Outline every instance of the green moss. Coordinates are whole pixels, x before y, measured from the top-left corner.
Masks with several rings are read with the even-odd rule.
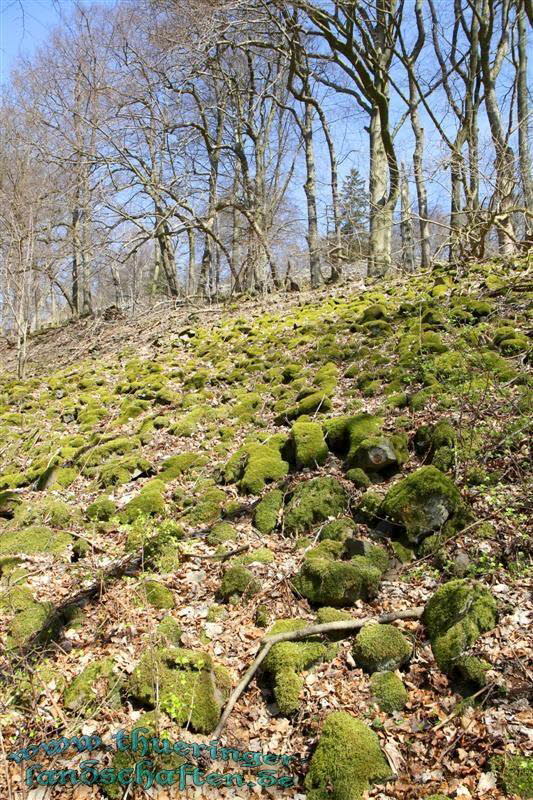
[[[348,502],[348,493],[339,481],[334,478],[328,476],[316,478],[300,483],[293,492],[286,509],[284,519],[284,527],[286,532],[293,535],[306,531],[315,524],[325,521],[330,517],[334,517],[344,512]]]
[[[367,488],[371,483],[370,479],[366,474],[361,468],[355,468],[349,469],[346,473],[346,478],[352,482],[356,488]]]
[[[221,596],[227,600],[234,596],[250,596],[257,593],[260,589],[260,585],[251,572],[242,566],[237,565],[228,567],[224,573],[219,591]]]
[[[214,603],[209,607],[208,612],[206,619],[209,622],[215,622],[219,620],[227,617],[228,612],[224,606],[216,603]]]
[[[165,460],[162,464],[157,477],[165,482],[171,481],[189,471],[194,467],[204,466],[207,462],[207,457],[198,453],[182,453]]]
[[[175,605],[173,592],[161,583],[155,580],[144,580],[142,583],[142,592],[149,604],[155,608],[162,609],[172,609]]]
[[[396,711],[401,711],[406,705],[408,698],[408,693],[402,681],[394,672],[388,671],[382,672],[374,672],[371,677],[370,682],[370,688],[377,701],[380,709],[388,713]]]
[[[380,513],[392,523],[392,532],[400,532],[404,531],[409,541],[416,543],[425,535],[441,527],[446,521],[460,510],[462,503],[458,490],[449,478],[432,465],[419,469],[399,482],[389,490],[380,508]]]
[[[349,517],[345,517],[340,519],[329,522],[321,529],[319,536],[320,541],[327,539],[337,541],[343,541],[348,537],[353,535],[356,529],[355,523]]]
[[[481,634],[493,628],[497,621],[497,607],[495,599],[489,590],[465,580],[452,580],[439,587],[429,600],[424,610],[423,620],[425,624],[430,638],[435,659],[442,670],[450,674],[458,673],[470,681],[483,683],[486,670],[482,662],[477,659],[473,661],[469,658],[466,651],[472,646]]]
[[[157,640],[164,646],[177,646],[180,644],[182,633],[181,625],[171,616],[167,614],[158,625],[156,631]]]
[[[60,467],[55,469],[52,480],[48,487],[53,490],[56,489],[65,489],[72,485],[78,476],[78,471],[73,467]]]
[[[220,517],[224,505],[227,499],[226,492],[212,485],[195,499],[187,498],[190,506],[184,513],[183,518],[189,525],[195,525],[205,523],[210,523]]]
[[[394,670],[403,665],[411,656],[413,647],[409,640],[394,626],[385,624],[372,623],[364,626],[356,637],[352,652],[355,661],[366,670],[370,672]]]
[[[324,540],[320,545],[307,553],[303,566],[293,580],[293,584],[296,590],[313,604],[337,607],[349,606],[361,599],[370,599],[377,594],[382,572],[365,556],[357,556],[349,561],[337,560],[342,552],[342,542]]]
[[[97,499],[86,508],[86,515],[90,520],[107,521],[116,513],[116,504],[106,496],[102,496]]]
[[[37,553],[59,554],[65,551],[72,542],[72,537],[67,533],[63,531],[55,531],[50,528],[42,526],[31,526],[18,531],[5,531],[0,538],[0,555],[7,554],[15,554],[20,553],[30,555]]]
[[[337,711],[328,715],[324,724],[318,745],[311,759],[308,773],[305,779],[308,800],[360,800],[374,781],[383,781],[392,777],[391,771],[381,751],[378,736],[359,720],[342,711]]]
[[[6,646],[7,651],[22,647],[27,644],[31,637],[37,634],[40,641],[45,641],[52,637],[56,628],[57,621],[50,617],[53,607],[51,603],[43,603],[33,602],[15,614],[10,623],[8,629],[8,636]]]
[[[505,791],[511,795],[515,795],[526,800],[533,798],[533,757],[517,754],[515,755],[507,755],[501,758],[499,757],[492,760],[492,767],[496,770],[500,784]]]
[[[99,445],[82,454],[81,459],[83,464],[84,470],[91,467],[96,467],[108,461],[110,456],[123,456],[137,449],[139,445],[139,440],[134,437],[129,437],[123,436],[114,438]]]
[[[298,673],[310,667],[316,663],[333,657],[336,651],[330,646],[322,644],[315,639],[290,642],[281,642],[273,645],[263,662],[262,669],[271,675],[273,680],[274,694],[278,706],[282,714],[289,714],[298,709],[300,693],[303,687],[303,680]],[[283,619],[277,621],[267,633],[272,635],[300,630],[308,626],[306,620],[294,619]]]
[[[73,515],[73,510],[65,503],[53,497],[48,497],[44,496],[32,504],[26,504],[18,506],[14,516],[15,522],[20,525],[29,525],[33,524],[42,525],[50,525],[54,527],[59,527],[68,525]]]
[[[241,489],[246,493],[259,494],[264,488],[266,484],[283,478],[288,472],[289,466],[287,462],[283,460],[280,451],[286,440],[285,437],[272,437],[265,443],[253,443],[246,445],[235,453],[226,464],[223,471],[223,480],[228,483],[238,481]]]
[[[211,658],[206,654],[180,648],[160,648],[146,652],[130,676],[127,687],[129,694],[138,701],[149,706],[160,708],[181,726],[185,726],[189,721],[192,729],[200,733],[209,733],[216,727],[220,714],[221,702],[227,695],[227,681],[220,681],[221,673],[215,670]]]
[[[114,662],[110,657],[90,664],[66,687],[63,697],[65,707],[73,711],[82,711],[86,714],[95,712],[101,707],[110,708],[116,708],[120,706],[120,691],[121,679],[114,671]]]
[[[225,543],[225,542],[235,540],[237,533],[233,526],[229,523],[225,522],[220,522],[213,526],[213,527],[206,538],[207,543],[213,546]]]
[[[318,609],[316,613],[316,624],[326,624],[332,622],[353,620],[353,616],[349,613],[332,607],[325,606]],[[323,635],[330,641],[340,641],[347,638],[349,635],[349,631],[342,631],[336,632],[332,631]]]
[[[253,523],[256,528],[263,534],[267,534],[273,531],[277,524],[279,513],[283,504],[283,492],[280,490],[272,490],[263,497],[256,507],[254,512]]]
[[[290,459],[295,463],[297,468],[302,468],[309,467],[313,468],[324,463],[328,454],[328,449],[324,439],[322,428],[317,422],[296,421],[292,426],[290,443],[292,444],[291,453],[294,457]]]
[[[389,438],[382,436],[372,436],[362,440],[356,448],[352,450],[347,463],[350,467],[359,468],[368,473],[389,473],[402,465],[408,458],[406,436],[394,436]]]
[[[261,547],[237,558],[233,559],[233,563],[245,565],[254,563],[269,564],[273,563],[275,559],[275,555],[269,548]]]
[[[164,498],[162,492],[164,488],[164,482],[154,479],[146,484],[138,495],[126,504],[118,516],[122,522],[129,523],[133,522],[138,516],[154,516],[164,514],[166,507]]]
[[[413,559],[414,555],[413,551],[409,548],[406,547],[399,542],[396,541],[391,543],[392,550],[396,558],[402,563],[409,563]],[[428,539],[424,540],[428,542]]]
[[[321,391],[317,391],[311,393],[304,397],[294,405],[286,409],[276,417],[276,423],[281,424],[292,421],[303,415],[309,415],[317,413],[326,413],[332,409],[332,403],[328,395]]]
[[[101,468],[98,472],[98,483],[102,488],[127,483],[135,476],[147,472],[151,470],[151,465],[149,461],[140,455],[136,454],[122,458],[112,459]],[[88,476],[92,477],[92,470]]]
[[[26,585],[16,585],[0,594],[0,608],[3,608],[13,613],[24,610],[33,605],[35,603],[31,590]]]
[[[456,441],[456,434],[454,428],[448,420],[442,419],[435,425],[423,425],[417,431],[414,442],[417,452],[424,455],[426,460],[442,471],[450,469],[454,462]]]

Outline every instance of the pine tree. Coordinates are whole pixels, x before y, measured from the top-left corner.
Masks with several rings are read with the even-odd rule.
[[[341,233],[345,252],[351,258],[366,255],[368,247],[369,198],[365,188],[365,182],[356,167],[352,168],[344,180],[341,191],[340,204]]]

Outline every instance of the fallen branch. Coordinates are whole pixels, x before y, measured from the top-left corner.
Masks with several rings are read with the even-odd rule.
[[[295,631],[280,633],[263,639],[261,643],[261,649],[241,680],[230,696],[213,735],[215,739],[219,737],[236,703],[251,681],[254,675],[265,658],[273,645],[282,642],[298,640],[314,635],[337,631],[351,631],[359,629],[369,622],[375,622],[383,624],[392,622],[399,619],[420,619],[424,609],[423,605],[402,611],[395,611],[375,617],[366,617],[359,620],[346,620],[314,625]]]

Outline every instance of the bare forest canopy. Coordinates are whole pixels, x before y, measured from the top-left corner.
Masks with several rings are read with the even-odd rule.
[[[0,183],[0,325],[24,356],[26,336],[43,326],[110,306],[133,309],[161,297],[215,299],[228,295],[334,282],[365,270],[377,279],[394,269],[425,270],[438,260],[464,265],[497,254],[511,259],[531,244],[533,196],[529,135],[528,39],[533,16],[531,0],[360,0],[353,2],[260,0],[135,0],[101,4],[71,3],[47,41],[28,58],[17,62],[1,102]]]

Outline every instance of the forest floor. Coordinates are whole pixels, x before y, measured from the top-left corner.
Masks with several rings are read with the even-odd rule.
[[[26,379],[16,379],[14,350],[3,344],[0,352],[0,796],[9,800],[56,798],[223,797],[277,796],[318,800],[457,798],[532,798],[532,685],[530,480],[532,275],[526,263],[473,265],[464,277],[439,267],[431,273],[292,295],[275,295],[202,309],[172,309],[166,304],[134,319],[85,319],[31,338]],[[225,747],[300,756],[292,761],[293,787],[260,787],[256,767],[220,763],[217,770],[246,774],[244,786],[138,787],[26,784],[27,765],[39,763],[43,770],[76,769],[90,757],[101,765],[129,766],[111,753],[112,735],[142,725],[175,741],[210,743],[221,708],[256,656],[264,636],[277,620],[324,621],[320,608],[334,606],[356,619],[425,606],[441,585],[454,580],[491,593],[498,615],[463,646],[464,654],[486,661],[477,683],[436,662],[426,618],[393,622],[410,641],[411,657],[395,671],[408,693],[402,708],[385,712],[375,698],[368,669],[361,668],[350,632],[312,664],[297,663],[297,705],[283,714],[283,696],[273,691],[273,668],[260,670],[240,696],[219,737]],[[317,790],[304,783],[326,717],[335,710],[359,718],[375,733],[394,776],[390,781]],[[352,564],[348,541],[386,554],[371,588],[346,602],[309,577],[318,544],[321,569]],[[431,466],[455,500],[431,524],[423,488],[402,507],[393,505],[391,491]],[[6,756],[36,743],[84,735],[101,737],[103,745],[90,753],[38,751],[19,764]],[[301,494],[310,479],[333,478],[332,497]],[[370,424],[365,437],[355,441],[353,419]],[[387,450],[386,463],[372,463],[372,446]],[[179,673],[185,687],[180,696],[172,682]],[[466,607],[454,622],[471,619]],[[194,666],[192,650],[204,659]]]

